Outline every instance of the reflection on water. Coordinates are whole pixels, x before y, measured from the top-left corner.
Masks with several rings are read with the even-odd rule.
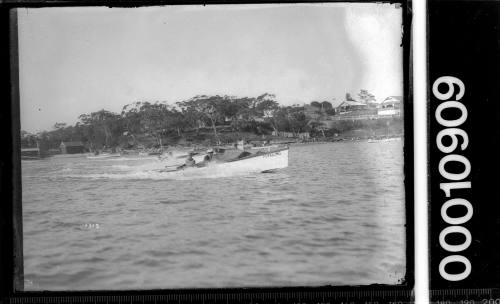
[[[212,177],[200,175],[167,177],[149,171],[161,165],[154,159],[126,158],[91,160],[81,156],[60,156],[38,161],[25,161],[22,166],[25,290],[141,289],[195,287],[285,286],[364,284],[378,283],[395,284],[404,276],[405,260],[404,199],[402,141],[377,143],[357,142],[295,146],[290,149],[290,167],[275,173]]]

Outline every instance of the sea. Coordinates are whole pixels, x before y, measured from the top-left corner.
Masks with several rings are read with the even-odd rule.
[[[405,275],[406,265],[405,198],[403,164],[403,140],[377,142],[357,141],[295,145],[289,149],[289,167],[272,173],[226,174],[210,174],[210,170],[203,170],[202,174],[179,174],[161,173],[154,170],[164,165],[155,157],[128,156],[106,159],[90,159],[83,155],[59,155],[44,159],[22,161],[22,185],[24,290],[102,290],[301,286],[395,284],[401,283]]]

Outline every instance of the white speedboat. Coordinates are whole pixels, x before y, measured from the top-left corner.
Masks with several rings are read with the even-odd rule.
[[[185,167],[168,166],[164,169],[158,170],[160,172],[176,172],[198,170],[210,170],[216,173],[224,172],[233,174],[237,173],[260,172],[270,172],[288,167],[288,147],[284,147],[270,151],[258,151],[255,153],[251,153],[247,151],[239,151],[240,155],[234,158],[223,160],[216,154],[213,161],[205,163],[201,166]],[[203,158],[197,160],[197,155],[193,156],[197,164],[202,162]]]
[[[216,165],[221,167],[221,168],[236,172],[268,172],[288,167],[288,157],[289,147],[283,147],[285,148],[275,149],[271,151],[266,151],[260,150],[256,153],[253,153],[247,156],[239,158],[216,164]]]

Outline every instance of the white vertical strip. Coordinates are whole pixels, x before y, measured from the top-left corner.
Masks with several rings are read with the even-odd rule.
[[[412,46],[413,50],[414,116],[414,163],[415,193],[414,195],[415,209],[415,299],[416,303],[429,303],[429,265],[428,234],[428,217],[427,158],[428,145],[427,136],[427,54],[426,28],[427,21],[425,0],[417,0],[412,2],[413,8]]]

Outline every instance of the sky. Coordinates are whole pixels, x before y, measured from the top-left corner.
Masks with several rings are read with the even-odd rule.
[[[326,3],[322,4],[292,4],[188,6],[172,6],[128,8],[85,7],[63,8],[34,8],[18,10],[21,129],[31,132],[51,130],[56,122],[75,124],[79,115],[104,109],[120,113],[124,105],[138,101],[166,101],[171,104],[202,94],[218,94],[240,96],[257,96],[267,92],[274,94],[281,105],[301,104],[324,100],[341,102],[348,91],[355,97],[361,88],[373,93],[379,102],[389,96],[403,94],[402,10],[392,4]]]

